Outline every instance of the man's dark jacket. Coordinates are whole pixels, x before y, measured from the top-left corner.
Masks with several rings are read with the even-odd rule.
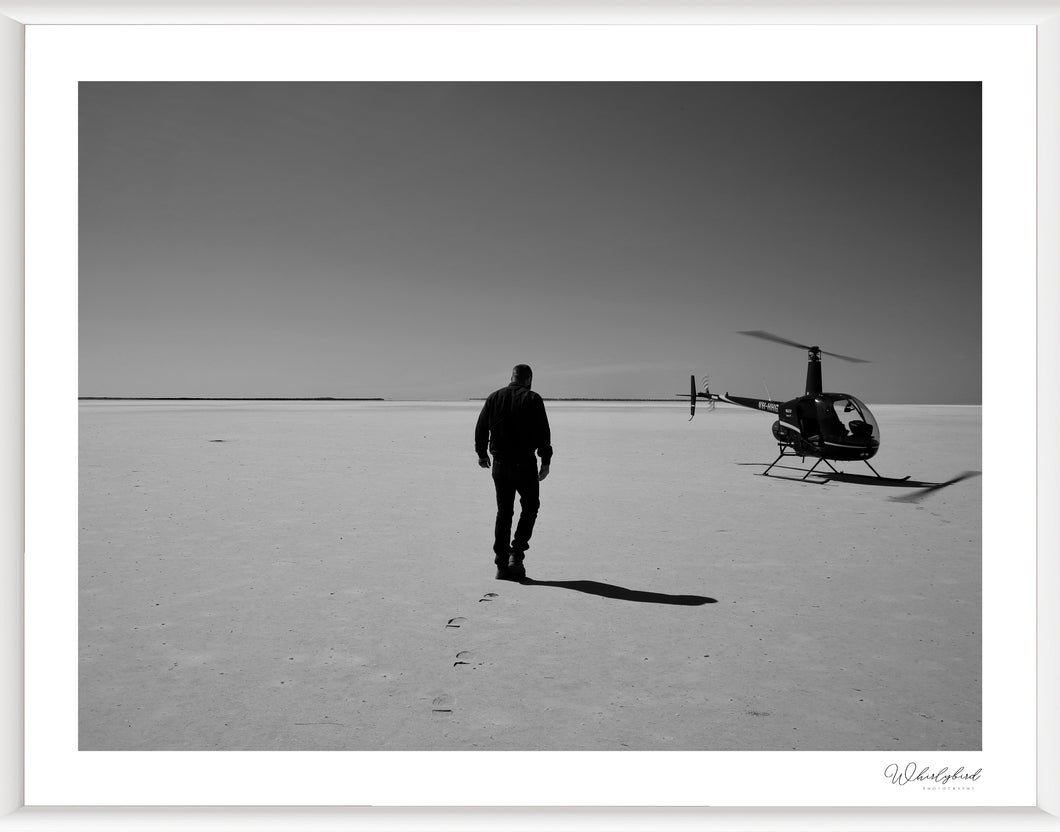
[[[475,449],[480,459],[486,457],[487,445],[494,458],[503,462],[532,462],[535,452],[540,456],[542,464],[548,465],[553,454],[549,425],[542,398],[526,386],[514,382],[488,395],[477,422],[475,432]]]

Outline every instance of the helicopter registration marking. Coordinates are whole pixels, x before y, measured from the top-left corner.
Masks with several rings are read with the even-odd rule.
[[[759,401],[758,405],[759,409],[770,412],[775,413],[779,413],[779,405],[774,403],[764,402]]]

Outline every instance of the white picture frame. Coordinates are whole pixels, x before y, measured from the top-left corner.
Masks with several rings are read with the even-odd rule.
[[[253,9],[180,7],[176,4],[145,2],[129,9],[88,2],[74,7],[48,2],[0,7],[0,54],[4,63],[3,98],[6,118],[0,136],[3,206],[0,247],[3,269],[0,306],[6,318],[2,381],[5,436],[0,467],[4,474],[1,525],[5,530],[0,586],[3,621],[0,643],[0,749],[0,830],[47,826],[112,828],[122,823],[143,827],[174,828],[209,822],[223,828],[256,828],[270,823],[298,828],[535,828],[737,828],[752,823],[761,828],[896,828],[913,824],[920,828],[958,823],[965,829],[1060,828],[1056,814],[1060,811],[1057,712],[1047,704],[1060,700],[1056,643],[1060,624],[1053,602],[1060,587],[1060,571],[1051,553],[1057,551],[1056,482],[1057,443],[1047,428],[1058,394],[1048,380],[1059,378],[1055,328],[1060,257],[1054,228],[1060,227],[1060,161],[1048,150],[1060,145],[1060,7],[1046,4],[1013,12],[999,3],[992,7],[953,5],[942,10],[914,12],[880,6],[830,12],[797,4],[771,11],[754,4],[735,11],[704,5],[689,8],[592,5],[558,8],[418,7],[402,4],[384,9],[348,4],[337,8],[281,3],[260,5]],[[23,170],[22,105],[34,106],[23,83],[25,27],[146,23],[162,26],[190,23],[308,23],[327,25],[533,23],[697,26],[704,24],[910,24],[922,27],[926,37],[937,24],[979,25],[1012,24],[1037,27],[1038,99],[1037,405],[1038,409],[1037,528],[1038,565],[1037,804],[1017,807],[847,809],[840,794],[831,808],[706,808],[679,801],[649,807],[473,808],[474,802],[441,808],[391,805],[386,808],[221,808],[167,808],[134,804],[87,807],[25,806],[23,760],[23,661],[41,661],[23,648],[22,487],[23,383],[31,387],[30,368],[23,379],[23,206],[20,185]],[[986,397],[1023,394],[986,376]],[[1023,365],[1021,379],[1034,379],[1033,370]],[[236,30],[216,29],[218,36],[231,37]]]

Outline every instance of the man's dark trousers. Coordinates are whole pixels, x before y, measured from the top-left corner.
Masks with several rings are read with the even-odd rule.
[[[507,558],[509,551],[522,555],[529,547],[529,543],[540,505],[538,472],[536,460],[532,458],[526,461],[511,462],[493,458],[492,475],[495,486],[498,508],[495,529],[494,551],[498,563]],[[521,511],[514,538],[510,538],[514,511],[514,502],[517,492],[520,498]]]

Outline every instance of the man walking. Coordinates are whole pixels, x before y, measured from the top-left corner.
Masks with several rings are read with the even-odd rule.
[[[542,398],[531,390],[532,370],[528,365],[520,364],[513,368],[511,382],[508,386],[495,391],[488,396],[478,418],[475,430],[475,447],[480,468],[491,468],[491,462],[486,448],[493,453],[492,476],[496,489],[497,511],[493,546],[498,579],[521,580],[526,576],[523,562],[539,509],[539,483],[548,476],[552,453],[550,429]],[[509,540],[514,513],[514,501],[517,492],[520,498],[520,517],[513,537]],[[541,465],[539,473],[535,453],[540,456]]]

